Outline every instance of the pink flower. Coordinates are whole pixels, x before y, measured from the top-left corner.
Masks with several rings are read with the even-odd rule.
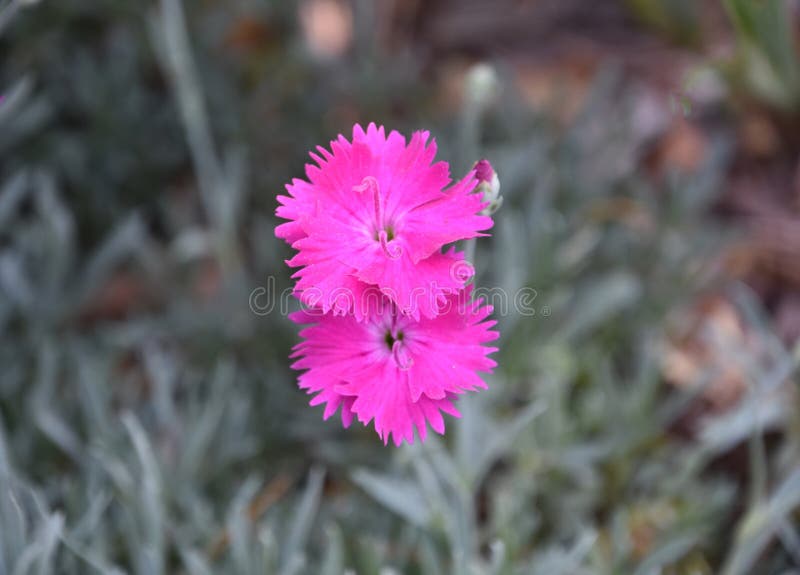
[[[487,161],[480,162],[466,177],[451,186],[446,162],[432,163],[437,149],[427,132],[416,132],[408,143],[398,132],[386,133],[371,123],[365,132],[359,125],[354,126],[352,142],[340,135],[329,151],[318,147],[319,154],[311,154],[317,165],[306,165],[307,180],[296,179],[287,187],[288,195],[279,196],[278,216],[288,221],[276,227],[276,234],[298,251],[287,263],[297,269],[295,293],[310,309],[290,316],[298,323],[314,324],[301,330],[302,341],[294,349],[294,369],[303,370],[298,385],[312,395],[311,405],[325,404],[324,419],[341,409],[342,422],[347,428],[355,417],[364,424],[373,423],[384,443],[414,442],[414,428],[423,441],[429,424],[437,433],[444,433],[443,413],[460,416],[453,403],[461,393],[487,387],[477,373],[490,372],[496,363],[487,356],[497,350],[484,344],[499,337],[488,317],[492,308],[471,299],[472,287],[465,284],[474,270],[453,247],[444,249],[448,244],[482,235],[493,223],[485,213],[493,201],[484,188],[498,178]]]
[[[307,181],[296,179],[287,186],[288,196],[279,196],[278,216],[289,221],[277,227],[276,235],[290,243],[299,252],[287,264],[301,268],[295,274],[297,295],[305,304],[321,307],[323,311],[349,312],[335,304],[343,288],[351,290],[354,284],[363,283],[376,286],[392,300],[402,312],[413,317],[435,317],[446,296],[462,290],[468,277],[453,270],[464,269],[450,254],[441,253],[443,245],[479,236],[493,224],[491,218],[479,214],[486,205],[480,194],[472,194],[477,183],[473,170],[446,190],[450,182],[448,165],[444,162],[432,163],[437,148],[427,132],[415,132],[409,143],[395,130],[386,136],[383,128],[370,124],[366,132],[358,125],[354,126],[352,143],[342,136],[331,143],[331,152],[319,147],[319,154],[311,154],[317,165],[306,165]]]
[[[386,444],[391,436],[397,446],[404,440],[413,444],[415,426],[422,442],[426,438],[428,422],[436,433],[444,433],[442,412],[460,417],[452,402],[459,394],[487,387],[476,372],[490,372],[496,363],[487,356],[497,349],[483,345],[498,338],[498,333],[490,329],[496,322],[486,319],[492,309],[481,301],[470,299],[471,285],[456,294],[447,296],[440,314],[434,318],[422,318],[418,321],[399,312],[397,306],[384,297],[382,306],[360,323],[352,314],[343,316],[323,315],[317,310],[297,312],[291,316],[294,322],[314,324],[300,331],[304,340],[295,347],[293,368],[306,371],[299,376],[299,387],[314,395],[310,405],[326,404],[323,417],[327,419],[342,405],[342,423],[348,428],[354,415],[365,425],[374,420],[375,429]]]

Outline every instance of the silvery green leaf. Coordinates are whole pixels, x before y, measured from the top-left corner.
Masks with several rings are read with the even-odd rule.
[[[324,530],[326,540],[325,549],[320,570],[320,575],[341,575],[344,571],[344,564],[345,552],[342,532],[338,526],[334,524],[328,524]]]
[[[584,287],[582,293],[583,297],[577,299],[571,310],[566,323],[559,330],[559,336],[568,339],[573,339],[588,332],[636,302],[642,294],[642,287],[639,279],[628,272],[613,272],[592,281]]]
[[[0,193],[0,229],[6,229],[15,215],[22,201],[27,197],[30,192],[30,177],[28,172],[22,171],[17,173],[2,185]]]
[[[778,486],[767,501],[757,501],[754,505],[738,523],[735,544],[728,555],[722,574],[727,575],[741,575],[749,573],[767,546],[776,535],[781,525],[800,505],[800,467],[792,470]]]
[[[194,550],[187,550],[182,553],[182,561],[189,575],[212,575],[213,571],[211,566],[204,558],[201,553]]]
[[[414,482],[407,480],[363,469],[358,469],[352,475],[352,480],[378,502],[387,508],[419,527],[423,527],[429,524],[431,518],[430,509],[426,504],[422,493]]]
[[[133,414],[125,413],[122,417],[122,422],[133,443],[141,473],[137,485],[139,508],[135,511],[139,518],[142,540],[142,546],[138,553],[138,571],[143,574],[148,573],[155,575],[163,572],[165,558],[164,510],[163,487],[157,458],[143,429]]]
[[[772,394],[768,395],[755,392],[743,401],[737,407],[725,413],[719,415],[707,417],[703,423],[700,435],[705,448],[717,453],[727,450],[746,439],[752,434],[778,428],[789,414],[786,403],[780,400],[780,395]]]
[[[291,575],[297,572],[297,566],[301,558],[301,551],[304,547],[319,505],[325,474],[322,468],[313,468],[309,474],[308,483],[301,499],[295,510],[293,519],[289,525],[288,533],[282,549],[283,555],[281,574]]]

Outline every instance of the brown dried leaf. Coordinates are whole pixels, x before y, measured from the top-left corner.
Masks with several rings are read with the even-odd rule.
[[[745,374],[712,344],[712,340],[723,341],[732,348],[752,349],[755,344],[753,335],[748,332],[736,307],[722,296],[711,296],[701,300],[690,310],[685,329],[671,337],[662,359],[662,368],[666,381],[679,388],[693,388],[708,374],[712,374],[714,378],[704,392],[704,398],[709,401],[713,409],[723,410],[737,403],[746,388]]]

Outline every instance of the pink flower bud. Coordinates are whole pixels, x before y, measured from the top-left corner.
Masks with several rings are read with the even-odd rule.
[[[474,165],[475,174],[479,182],[486,182],[491,183],[493,177],[495,173],[493,168],[490,162],[486,159],[482,159]]]

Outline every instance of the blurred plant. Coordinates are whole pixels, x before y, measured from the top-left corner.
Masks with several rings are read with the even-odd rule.
[[[721,0],[720,4],[731,22],[734,34],[735,48],[731,59],[710,63],[726,76],[731,85],[784,112],[795,113],[800,107],[800,52],[796,35],[797,5],[791,0]],[[661,31],[678,42],[697,47],[703,42],[703,9],[699,3],[688,0],[673,1],[665,0],[625,0],[633,12],[644,22]],[[690,88],[687,81],[680,94],[676,94],[673,101],[676,110],[688,116],[691,97],[688,93]],[[699,72],[695,71],[691,75],[697,77]],[[704,69],[703,74],[712,72]]]
[[[796,8],[787,0],[766,0],[759,2],[748,0],[724,0],[724,5],[736,33],[736,54],[730,70],[735,82],[741,84],[757,97],[787,112],[797,112],[800,107],[800,55],[793,23],[797,21]]]
[[[599,77],[583,111],[567,129],[526,109],[499,71],[493,100],[469,126],[439,126],[441,149],[474,148],[502,174],[504,203],[491,239],[478,246],[478,285],[535,295],[534,304],[497,310],[502,352],[488,391],[459,405],[464,414],[446,440],[387,453],[367,429],[345,434],[307,407],[285,360],[295,336],[285,317],[252,315],[247,296],[268,274],[283,269],[284,252],[272,237],[275,187],[296,171],[320,131],[331,137],[359,113],[404,125],[430,113],[420,91],[396,88],[421,83],[416,71],[367,48],[375,28],[356,4],[354,56],[321,63],[304,58],[290,2],[259,3],[247,17],[276,27],[252,55],[219,57],[217,42],[240,17],[230,5],[194,3],[184,12],[177,0],[164,0],[151,17],[151,51],[140,7],[130,2],[42,3],[20,14],[1,39],[3,70],[12,86],[0,108],[0,532],[0,573],[191,573],[356,573],[631,574],[788,573],[800,562],[796,524],[799,504],[796,350],[786,349],[749,293],[734,289],[730,298],[754,347],[733,338],[706,342],[724,366],[735,366],[744,392],[731,409],[697,413],[699,399],[715,374],[700,369],[681,391],[661,384],[665,326],[698,290],[713,288],[713,257],[726,236],[706,218],[728,161],[727,142],[712,140],[695,174],[668,173],[657,185],[641,171],[646,147],[631,124],[629,93],[612,74]],[[113,65],[99,55],[121,38]]]
[[[698,3],[692,0],[626,0],[627,4],[637,17],[647,24],[655,28],[664,34],[678,42],[689,45],[697,45],[701,39],[700,18],[700,8]]]

